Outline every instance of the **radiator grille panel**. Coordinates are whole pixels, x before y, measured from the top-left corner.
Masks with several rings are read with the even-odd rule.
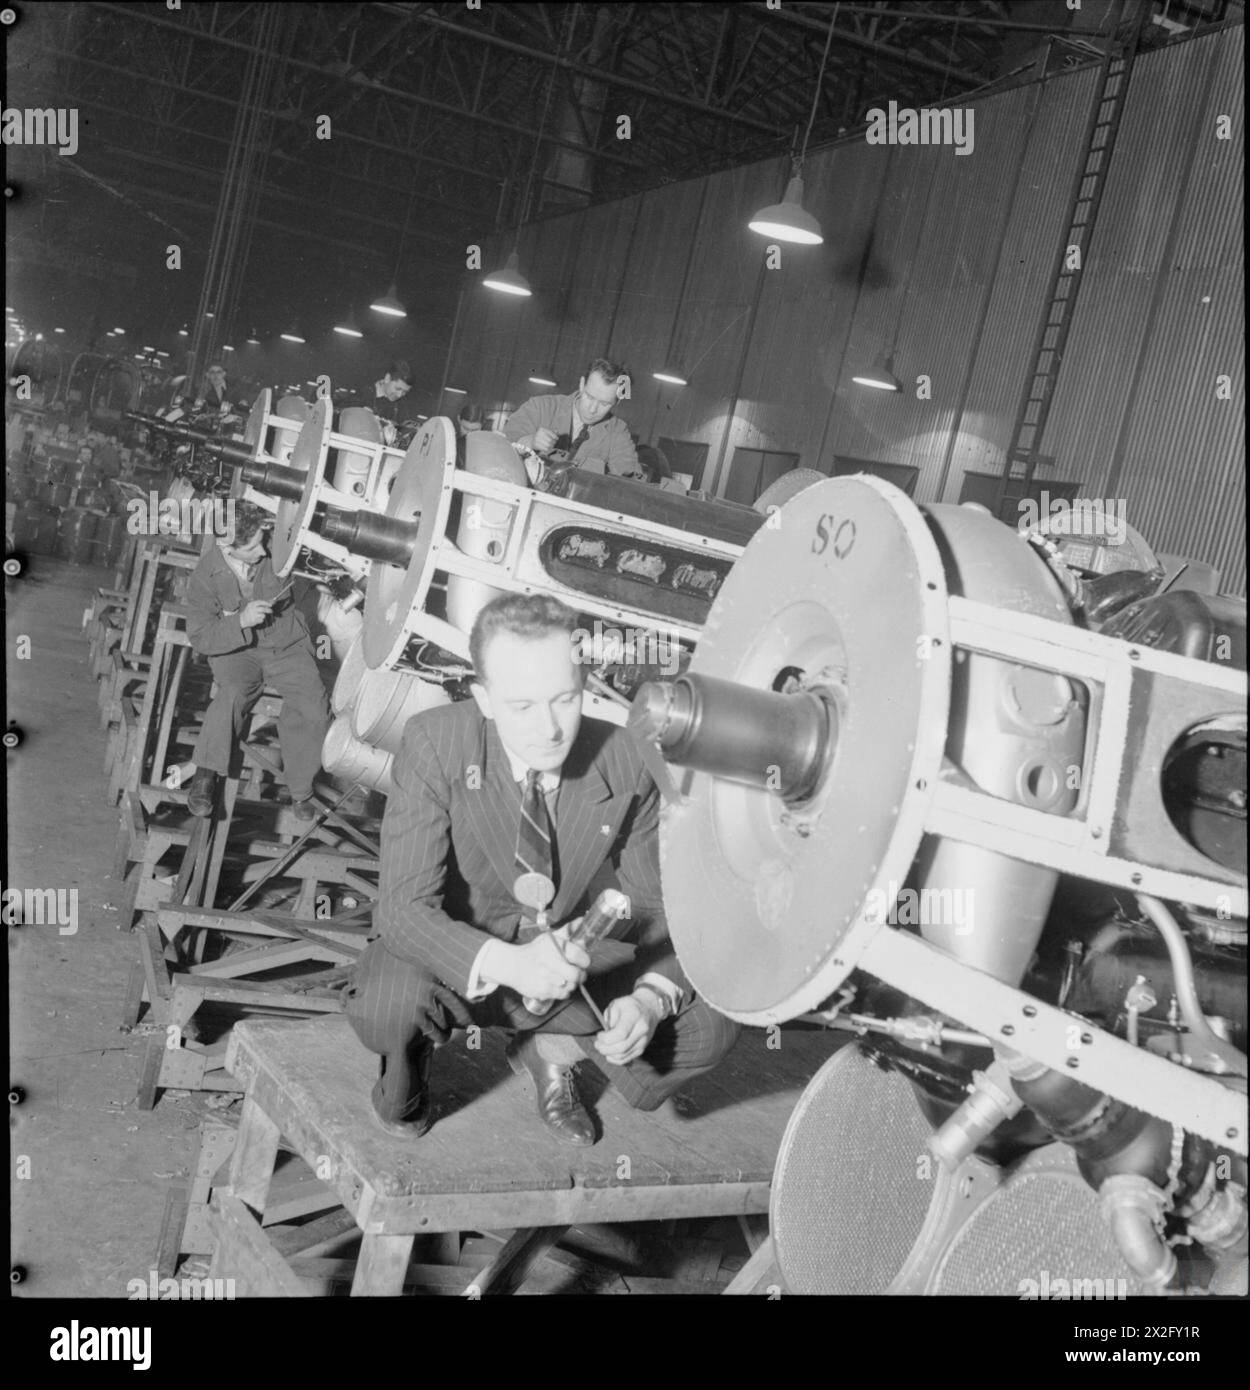
[[[1039,1296],[1061,1297],[1067,1280],[1069,1293],[1078,1279],[1082,1298],[1101,1296],[1138,1296],[1148,1292],[1133,1276],[1116,1246],[1098,1206],[1098,1198],[1080,1176],[1068,1149],[1054,1146],[1030,1156],[973,1215],[956,1236],[938,1272],[932,1292],[955,1295],[1003,1295],[1020,1297],[1036,1283]]]
[[[850,1046],[833,1057],[810,1082],[792,1116],[780,1150],[771,1205],[771,1224],[778,1265],[790,1292],[813,1294],[882,1294],[902,1266],[925,1222],[934,1188],[935,1165],[921,1162],[930,1128],[919,1111],[910,1085],[895,1073],[885,1073]]]

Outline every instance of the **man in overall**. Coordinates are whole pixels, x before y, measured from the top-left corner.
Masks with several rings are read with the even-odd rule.
[[[290,582],[278,578],[265,551],[269,514],[250,502],[234,502],[232,529],[207,551],[191,575],[186,594],[188,638],[193,649],[208,658],[218,690],[207,711],[193,755],[197,769],[189,788],[189,810],[196,816],[211,815],[219,777],[226,774],[247,715],[267,683],[283,698],[278,730],[284,773],[298,819],[311,820],[314,814],[313,779],[321,765],[321,748],[329,723],[327,700],[306,620],[295,608]]]
[[[627,398],[629,374],[620,364],[598,357],[589,364],[576,392],[569,395],[548,394],[529,398],[507,420],[503,432],[512,443],[545,458],[555,458],[591,472],[633,477],[641,472],[633,439],[625,422],[613,413],[620,400]],[[541,481],[543,471],[531,469],[531,483]]]
[[[561,1140],[593,1144],[596,1126],[575,1090],[570,1065],[589,1058],[634,1108],[655,1109],[686,1082],[716,1065],[734,1043],[740,1029],[696,996],[672,949],[662,904],[658,865],[659,794],[631,734],[617,726],[581,717],[583,672],[575,645],[576,614],[552,597],[503,595],[482,608],[470,636],[474,700],[416,714],[406,726],[383,824],[380,894],[375,922],[380,934],[361,958],[345,1010],[363,1044],[382,1058],[372,1098],[377,1123],[394,1136],[418,1137],[432,1125],[431,1066],[435,1048],[468,1025],[509,1030],[508,1062],[533,1080],[540,1118]],[[543,872],[557,885],[548,918],[553,927],[569,926],[584,912],[605,871],[613,871],[633,910],[605,944],[615,952],[598,974],[585,950],[539,928],[512,893],[521,872]],[[583,982],[606,1018],[604,1029],[577,990]],[[530,1012],[524,1000],[555,1001],[544,1013]]]

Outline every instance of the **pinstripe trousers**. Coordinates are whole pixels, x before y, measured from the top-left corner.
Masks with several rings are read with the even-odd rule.
[[[540,1018],[528,1013],[516,991],[502,986],[483,999],[468,1001],[421,966],[398,958],[378,939],[368,947],[357,966],[353,985],[347,990],[346,1015],[365,1047],[383,1056],[387,1080],[384,1118],[402,1118],[411,1113],[405,1089],[420,1087],[418,1058],[426,1043],[446,1044],[454,1028],[479,1027],[573,1035],[586,1056],[633,1109],[652,1110],[696,1076],[712,1069],[729,1052],[740,1034],[740,1025],[716,1012],[697,996],[686,1002],[677,1014],[661,1023],[641,1057],[623,1067],[607,1063],[592,1045],[601,1025],[578,993]],[[588,990],[601,1009],[614,998],[631,993],[638,968],[630,963],[588,982]]]

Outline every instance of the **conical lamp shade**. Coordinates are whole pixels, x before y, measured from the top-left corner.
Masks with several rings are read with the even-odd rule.
[[[532,293],[529,283],[519,271],[519,254],[514,250],[510,255],[503,270],[494,272],[483,279],[482,283],[485,287],[501,292],[524,297],[529,297]]]
[[[857,384],[875,389],[900,393],[903,387],[893,371],[893,356],[883,354],[876,359],[872,369],[854,375],[851,380]]]
[[[396,285],[393,281],[388,289],[386,295],[375,301],[369,306],[371,310],[394,317],[407,317],[406,308],[398,298]]]
[[[785,241],[802,244],[822,244],[823,238],[819,222],[802,208],[803,182],[801,176],[795,175],[790,179],[782,202],[765,208],[756,213],[748,225],[750,229],[762,235]]]

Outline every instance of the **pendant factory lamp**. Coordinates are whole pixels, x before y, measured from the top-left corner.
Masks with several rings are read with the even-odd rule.
[[[529,283],[519,270],[519,253],[514,247],[503,269],[491,273],[483,279],[482,283],[486,288],[520,297],[530,297],[532,293]]]
[[[531,297],[532,291],[528,281],[520,271],[518,243],[520,229],[525,223],[529,214],[531,195],[549,112],[557,64],[553,64],[548,75],[547,91],[535,141],[534,149],[513,241],[513,247],[502,270],[493,271],[482,279],[483,286],[497,292],[520,297]],[[562,42],[560,52],[562,57],[566,43]],[[571,31],[566,30],[566,41]]]
[[[407,317],[407,310],[397,296],[397,283],[392,281],[386,294],[373,302],[369,306],[371,310],[389,316],[402,318]]]
[[[857,371],[850,379],[853,383],[862,387],[893,393],[901,393],[904,388],[895,371],[895,356],[909,298],[911,283],[910,276],[904,284],[891,336],[886,347],[875,359],[870,369]],[[912,253],[907,265],[915,265],[929,215],[936,179],[936,172],[932,172],[920,217],[917,221],[917,230]]]
[[[882,353],[871,368],[852,377],[852,381],[859,385],[892,392],[901,392],[902,386],[893,370],[893,355]]]
[[[802,173],[807,147],[815,117],[839,7],[835,5],[829,24],[829,29],[813,93],[810,113],[799,154],[794,163],[782,201],[757,211],[748,224],[749,229],[766,237],[795,244],[817,245],[824,241],[819,221],[802,207],[804,187]]]
[[[302,345],[306,341],[300,332],[298,321],[295,321],[289,330],[282,332],[279,336],[284,341]]]
[[[407,310],[397,293],[397,280],[411,218],[412,207],[415,195],[415,183],[409,195],[394,271],[391,282],[385,295],[373,301],[369,306],[370,310],[390,317],[407,318]]]
[[[652,378],[664,384],[682,387],[688,386],[689,373],[686,369],[687,363],[679,357],[676,346],[678,327],[686,296],[697,247],[697,236],[692,236],[689,241],[684,269],[665,351],[659,369],[652,371]],[[693,225],[697,229],[701,222],[706,204],[707,188],[706,182],[701,192],[698,209]]]
[[[348,314],[342,322],[334,325],[333,332],[345,337],[359,339],[364,336],[357,324],[353,311],[349,310]]]
[[[260,341],[256,327],[253,326],[246,340],[246,344],[253,346],[260,346]]]

